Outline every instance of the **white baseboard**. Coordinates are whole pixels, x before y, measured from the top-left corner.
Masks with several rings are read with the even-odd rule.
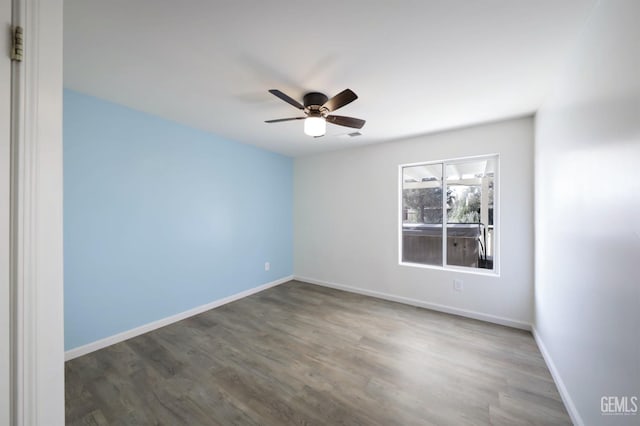
[[[557,368],[554,363],[552,358],[534,325],[532,325],[532,333],[540,351],[551,374],[570,417],[575,426],[583,426],[584,423],[563,381]]]
[[[82,346],[71,349],[65,352],[65,362],[89,353],[126,340],[165,326],[223,305],[243,298],[289,281],[293,279],[293,276],[288,276],[235,294],[188,310],[120,333],[96,341]]]
[[[406,297],[393,295],[386,293],[328,282],[307,277],[294,276],[294,279],[300,281],[345,291],[405,304],[456,315],[480,320],[519,329],[527,330],[531,330],[531,324],[521,321],[502,317],[469,310],[462,309],[444,305],[427,302]]]

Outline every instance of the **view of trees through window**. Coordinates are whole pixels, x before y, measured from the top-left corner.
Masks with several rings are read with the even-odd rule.
[[[405,189],[403,193],[404,204],[408,214],[411,212],[410,217],[407,217],[407,222],[414,223],[431,223],[435,224],[442,223],[442,187],[437,188]]]
[[[467,160],[407,166],[403,167],[402,180],[402,262],[442,265],[446,248],[446,264],[450,265],[489,269],[493,269],[495,253],[494,196],[497,156]],[[446,247],[442,239],[446,233]],[[443,219],[448,226],[443,228]],[[442,199],[446,190],[446,200]]]
[[[403,190],[403,203],[407,213],[406,223],[442,223],[442,187],[437,188],[407,189]],[[481,203],[481,186],[450,186],[447,191],[447,212],[449,223],[477,223],[481,221],[480,215]],[[489,183],[489,225],[493,225],[493,178]]]
[[[470,186],[458,185],[449,187],[448,194],[447,208],[449,223],[481,223],[481,218],[480,214],[481,208],[481,187],[477,185]],[[488,225],[493,225],[493,179],[491,178],[488,185],[489,211],[489,221]]]

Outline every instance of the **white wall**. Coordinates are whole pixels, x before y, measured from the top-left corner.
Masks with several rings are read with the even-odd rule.
[[[352,287],[368,293],[379,293],[407,299],[403,301],[457,312],[515,326],[528,327],[532,319],[533,273],[533,123],[530,117],[403,140],[295,159],[294,174],[294,275],[300,279],[313,282]],[[403,266],[398,265],[398,223],[399,211],[398,166],[402,164],[485,154],[500,153],[501,273],[500,277]],[[464,292],[454,292],[453,278],[464,279]]]
[[[640,181],[640,3],[636,0],[602,0],[595,9],[558,84],[536,117],[535,171],[536,181],[536,258],[535,327],[562,388],[575,422],[589,424],[640,424],[640,413],[634,416],[601,417],[600,400],[602,395],[640,396]]]

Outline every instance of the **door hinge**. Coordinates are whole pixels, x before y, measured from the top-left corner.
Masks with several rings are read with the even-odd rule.
[[[21,62],[23,59],[24,46],[23,39],[23,27],[17,26],[13,28],[12,44],[11,53],[11,60],[14,61]]]

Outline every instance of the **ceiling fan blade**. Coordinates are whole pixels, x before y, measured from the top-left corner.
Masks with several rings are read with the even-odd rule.
[[[284,101],[301,110],[303,110],[304,106],[297,101],[290,97],[284,93],[276,89],[270,89],[269,92]]]
[[[294,118],[287,118],[270,120],[266,120],[265,123],[272,123],[288,121],[305,119],[307,117],[296,117]]]
[[[351,117],[332,115],[328,115],[325,120],[330,123],[342,126],[360,129],[363,127],[366,121],[361,119]]]
[[[324,103],[323,107],[327,108],[330,111],[334,111],[356,100],[358,97],[354,92],[349,89],[345,89],[345,90],[336,95]]]

